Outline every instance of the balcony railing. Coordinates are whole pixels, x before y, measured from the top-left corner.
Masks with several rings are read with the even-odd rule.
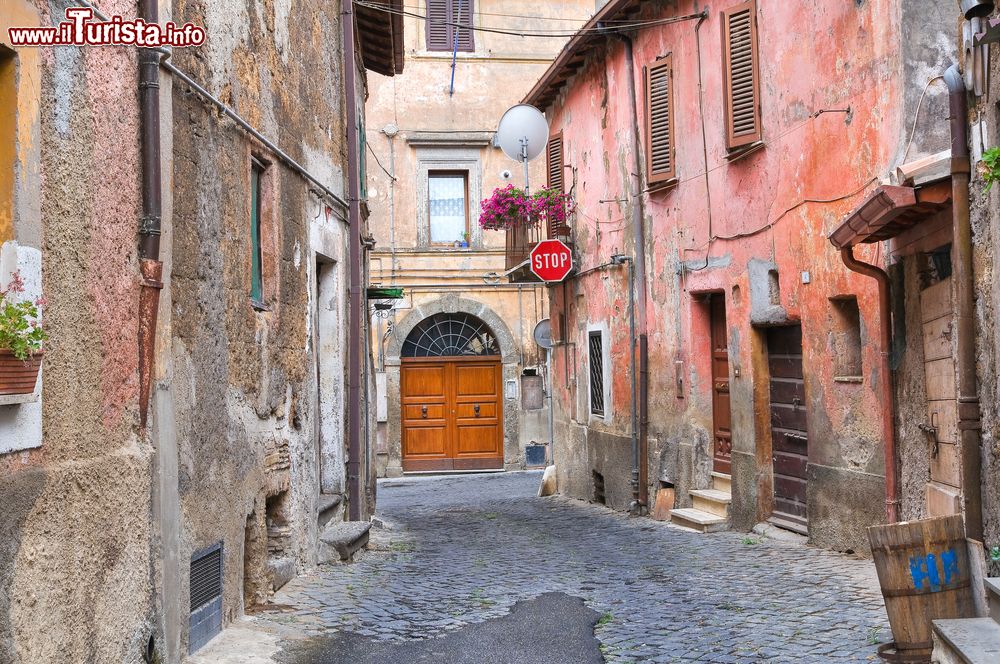
[[[570,240],[570,227],[565,224],[558,225],[550,224],[519,224],[510,228],[506,232],[506,270],[508,274],[510,283],[536,283],[540,281],[531,271],[528,263],[531,251],[537,243],[544,239],[561,239],[572,247]]]

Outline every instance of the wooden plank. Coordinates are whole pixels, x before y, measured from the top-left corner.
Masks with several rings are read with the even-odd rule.
[[[937,456],[932,456],[929,463],[931,480],[937,483],[950,486],[958,490],[961,486],[961,478],[959,446],[955,444],[939,443],[937,447]]]
[[[951,400],[956,399],[956,387],[955,364],[950,357],[925,363],[926,397],[928,401]]]
[[[938,517],[961,514],[961,502],[960,491],[953,487],[933,482],[928,482],[925,486],[927,510],[930,517]]]
[[[787,404],[772,403],[771,408],[771,422],[773,427],[795,430],[802,432],[806,431],[807,427],[807,414],[805,408],[801,406],[795,406]]]
[[[801,357],[777,356],[773,355],[769,357],[768,363],[770,375],[775,378],[788,378],[803,379],[803,370]]]
[[[927,404],[928,424],[936,428],[938,442],[953,443],[959,443],[957,400],[953,399],[933,401]]]
[[[954,321],[952,315],[946,315],[936,319],[923,323],[923,339],[924,361],[930,361],[953,357],[953,349],[952,334]]]
[[[800,378],[788,379],[779,378],[772,375],[770,385],[770,397],[772,402],[777,403],[792,404],[796,398],[800,404],[805,402],[805,396],[804,383]]]
[[[921,309],[921,322],[926,323],[945,316],[952,316],[953,310],[951,295],[951,276],[921,291],[920,297]]]

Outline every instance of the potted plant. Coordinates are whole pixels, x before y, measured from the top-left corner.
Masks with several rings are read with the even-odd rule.
[[[0,289],[0,396],[32,394],[35,389],[45,342],[47,337],[40,320],[40,308],[44,303],[41,299],[33,301],[23,298],[24,285],[19,273],[14,272],[6,289]]]
[[[462,239],[460,242],[460,247],[465,248],[470,247],[470,233],[466,231],[462,233]]]
[[[507,230],[520,224],[533,225],[538,221],[537,207],[533,198],[524,191],[511,185],[495,189],[490,197],[482,201],[479,222],[481,228],[488,230]]]

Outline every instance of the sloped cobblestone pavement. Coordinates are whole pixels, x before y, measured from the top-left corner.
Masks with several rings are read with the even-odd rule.
[[[875,662],[875,644],[890,637],[872,562],[798,545],[730,532],[700,535],[562,497],[536,498],[539,472],[435,478],[404,478],[379,484],[379,513],[386,526],[372,529],[371,549],[353,564],[325,566],[288,584],[273,600],[286,608],[259,614],[254,629],[265,629],[284,639],[319,637],[338,630],[380,641],[426,639],[507,614],[515,603],[555,591],[581,598],[602,617],[594,629],[607,662]]]

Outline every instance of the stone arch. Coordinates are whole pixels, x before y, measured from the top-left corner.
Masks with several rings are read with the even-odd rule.
[[[386,347],[386,361],[398,365],[404,341],[419,323],[430,316],[440,313],[467,313],[480,319],[489,326],[495,336],[501,352],[501,360],[503,364],[517,363],[518,354],[515,339],[509,328],[500,316],[484,303],[454,294],[449,294],[430,302],[424,303],[416,307],[398,323],[394,326]]]

